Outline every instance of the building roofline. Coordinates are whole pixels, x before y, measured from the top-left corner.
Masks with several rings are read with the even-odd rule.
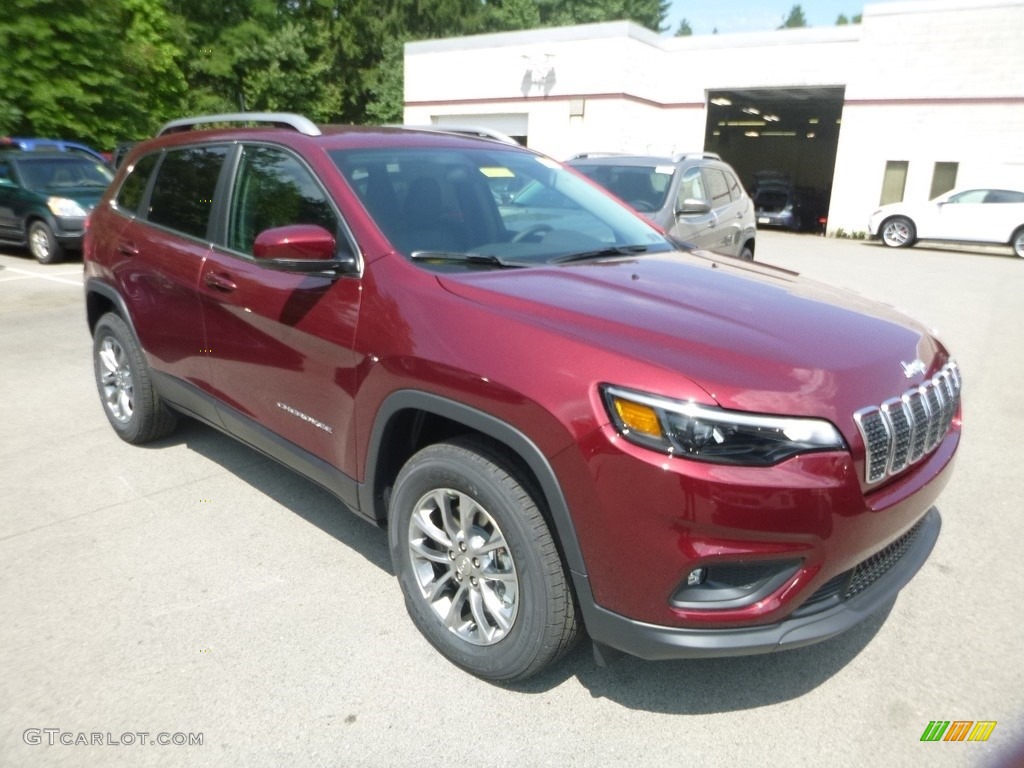
[[[860,25],[845,25],[829,27],[812,27],[754,32],[675,37],[663,35],[630,21],[608,22],[497,33],[411,42],[405,43],[405,56],[504,47],[540,47],[550,44],[601,39],[619,39],[628,38],[664,51],[691,50],[848,42],[857,42],[860,38]]]

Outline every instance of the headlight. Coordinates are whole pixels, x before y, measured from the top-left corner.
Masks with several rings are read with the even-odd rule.
[[[49,197],[47,201],[47,205],[49,209],[55,216],[66,217],[83,217],[88,214],[79,204],[73,200],[60,197]]]
[[[817,419],[764,416],[673,400],[639,392],[605,385],[601,391],[612,422],[623,437],[636,444],[674,456],[716,463],[752,466],[770,466],[798,454],[815,451],[845,450],[847,446],[837,429],[829,422]]]

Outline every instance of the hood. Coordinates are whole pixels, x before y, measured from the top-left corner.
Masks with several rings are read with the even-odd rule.
[[[644,388],[652,367],[689,379],[723,407],[755,412],[816,416],[847,423],[856,409],[883,402],[925,379],[920,373],[908,380],[900,363],[922,360],[930,376],[945,360],[944,350],[924,327],[892,309],[779,269],[694,252],[665,254],[579,264],[440,276],[439,281],[448,291],[502,313],[504,320],[539,324],[575,341],[623,358],[617,372],[589,371],[595,379],[633,387]],[[638,379],[622,381],[634,369]]]

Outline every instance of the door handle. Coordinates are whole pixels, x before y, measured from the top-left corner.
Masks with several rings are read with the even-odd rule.
[[[130,258],[139,255],[139,250],[132,242],[120,242],[117,247],[117,252],[126,257]]]
[[[204,282],[210,287],[221,291],[228,292],[236,290],[237,286],[235,282],[230,279],[227,275],[219,274],[212,272],[207,272],[204,276]]]

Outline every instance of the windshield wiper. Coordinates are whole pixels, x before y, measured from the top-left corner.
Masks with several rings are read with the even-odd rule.
[[[601,249],[571,254],[554,258],[548,262],[554,264],[567,263],[602,258],[618,256],[625,256],[646,253],[649,247],[645,245],[633,245],[631,246],[613,246]]]
[[[440,263],[459,263],[487,265],[503,268],[520,268],[528,265],[507,261],[493,254],[431,251],[416,251],[411,254],[412,260]]]

